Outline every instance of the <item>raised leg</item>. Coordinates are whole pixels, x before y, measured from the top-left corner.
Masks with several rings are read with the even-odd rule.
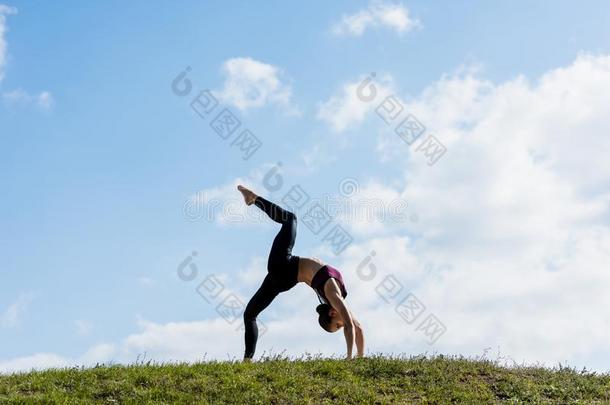
[[[254,203],[257,207],[264,211],[274,222],[285,224],[283,223],[289,222],[296,217],[291,211],[285,210],[279,206],[260,196],[256,196]]]
[[[276,271],[285,271],[292,254],[292,249],[296,240],[297,224],[297,220],[296,215],[259,196],[255,200],[254,204],[266,213],[274,221],[282,224],[281,228],[275,238],[270,251],[268,263],[268,270],[272,273]]]

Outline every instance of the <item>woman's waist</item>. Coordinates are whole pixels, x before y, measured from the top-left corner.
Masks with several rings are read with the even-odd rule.
[[[316,274],[324,267],[324,263],[320,261],[305,257],[301,257],[299,260],[299,281],[305,282],[306,284],[311,285],[311,283]]]

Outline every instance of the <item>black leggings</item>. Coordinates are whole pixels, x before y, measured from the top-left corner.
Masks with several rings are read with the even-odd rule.
[[[255,205],[265,212],[274,222],[281,223],[281,227],[273,242],[269,256],[267,267],[268,273],[264,279],[262,284],[247,305],[244,314],[245,336],[245,358],[252,358],[254,354],[258,337],[258,330],[256,318],[274,299],[280,293],[288,290],[297,284],[299,256],[291,255],[296,236],[297,220],[294,214],[261,197],[256,197]]]

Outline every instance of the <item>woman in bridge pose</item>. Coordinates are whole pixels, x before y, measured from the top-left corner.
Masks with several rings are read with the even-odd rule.
[[[315,291],[320,301],[316,309],[320,326],[325,330],[332,333],[343,328],[347,347],[347,359],[351,359],[354,343],[356,344],[358,358],[364,355],[364,337],[362,327],[347,307],[344,299],[348,295],[340,272],[316,258],[299,257],[291,253],[296,237],[297,219],[294,214],[259,196],[241,185],[237,189],[242,193],[247,205],[255,205],[263,211],[274,221],[282,225],[273,242],[268,260],[267,268],[268,272],[259,288],[247,305],[244,313],[245,335],[245,348],[244,361],[250,361],[255,352],[258,335],[256,318],[274,299],[279,293],[287,291],[300,282],[304,282]]]

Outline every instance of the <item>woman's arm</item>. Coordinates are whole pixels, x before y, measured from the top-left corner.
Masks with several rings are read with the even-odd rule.
[[[347,348],[347,358],[352,359],[352,352],[354,344],[354,325],[351,314],[345,304],[339,288],[335,280],[331,278],[324,287],[324,291],[327,298],[332,307],[339,312],[343,321],[343,325]]]
[[[355,341],[358,353],[357,357],[363,357],[364,355],[364,348],[365,342],[364,337],[363,330],[359,322],[352,316],[353,324],[354,322],[355,334]]]

